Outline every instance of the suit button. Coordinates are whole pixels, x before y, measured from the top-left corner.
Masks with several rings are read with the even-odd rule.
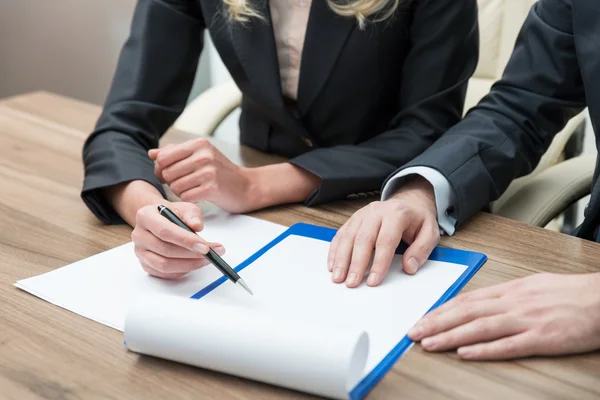
[[[310,148],[312,148],[314,147],[314,143],[313,142],[310,138],[304,137],[302,139],[305,144]]]
[[[358,196],[361,198],[366,198],[367,196],[367,194],[363,192],[359,192],[361,193],[358,193]]]
[[[371,191],[372,192],[367,192],[367,195],[370,196],[370,197],[375,195],[375,193]]]
[[[584,211],[584,217],[587,217],[588,216],[589,208],[589,203],[585,206]]]
[[[447,217],[448,216],[449,216],[453,214],[454,212],[454,207],[450,206],[446,211],[445,213]]]
[[[351,194],[347,196],[347,199],[350,200],[354,200],[359,198],[359,195],[357,194]]]

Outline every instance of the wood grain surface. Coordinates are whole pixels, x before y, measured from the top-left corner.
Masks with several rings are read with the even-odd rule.
[[[79,199],[83,176],[81,149],[100,112],[100,107],[45,92],[36,92],[0,100],[0,398],[13,399],[282,399],[311,397],[270,386],[128,352],[122,344],[122,333],[69,312],[16,289],[14,281],[47,272],[129,241],[130,228],[126,226],[102,226]],[[558,358],[537,358],[511,362],[471,363],[458,361],[454,354],[427,354],[415,345],[395,366],[369,395],[369,399],[591,399],[600,397],[600,353]],[[542,271],[571,273],[599,271],[600,245],[485,214],[480,214],[451,238],[443,238],[441,245],[484,252],[490,259],[464,290],[486,286]],[[310,209],[299,205],[285,206],[257,212],[253,216],[285,225],[302,222],[338,227],[368,199],[337,203]],[[254,166],[279,160],[239,146],[213,141],[226,155],[239,163]],[[188,140],[191,135],[173,131],[166,135],[164,143]]]

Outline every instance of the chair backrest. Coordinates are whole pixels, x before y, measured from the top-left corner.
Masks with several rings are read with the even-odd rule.
[[[480,59],[474,77],[479,78],[497,80],[501,75],[511,55],[519,31],[531,7],[537,0],[478,0],[479,12],[480,40]]]
[[[536,0],[478,0],[479,12],[480,50],[478,67],[470,81],[465,103],[465,112],[477,104],[489,91],[494,82],[500,78],[513,50],[516,39],[529,10]]]

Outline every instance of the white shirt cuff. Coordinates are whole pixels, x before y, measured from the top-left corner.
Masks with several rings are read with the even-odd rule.
[[[438,222],[440,229],[448,235],[452,235],[455,231],[456,219],[449,215],[449,210],[454,209],[455,199],[455,193],[448,180],[438,171],[432,168],[426,167],[411,167],[401,171],[388,180],[382,191],[382,200],[386,200],[390,197],[404,184],[405,180],[400,178],[405,178],[410,175],[419,175],[429,181],[433,187],[435,196],[437,212]]]

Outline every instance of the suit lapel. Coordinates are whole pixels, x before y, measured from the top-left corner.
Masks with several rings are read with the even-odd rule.
[[[356,23],[355,18],[338,16],[329,8],[325,0],[313,0],[310,13],[302,56],[297,104],[301,115],[305,114],[316,97],[326,82],[350,34],[354,30]]]
[[[252,96],[261,100],[269,106],[276,109],[284,108],[276,48],[269,5],[268,0],[253,2],[254,7],[265,19],[252,18],[246,23],[231,22],[231,34],[235,50],[247,75]]]

